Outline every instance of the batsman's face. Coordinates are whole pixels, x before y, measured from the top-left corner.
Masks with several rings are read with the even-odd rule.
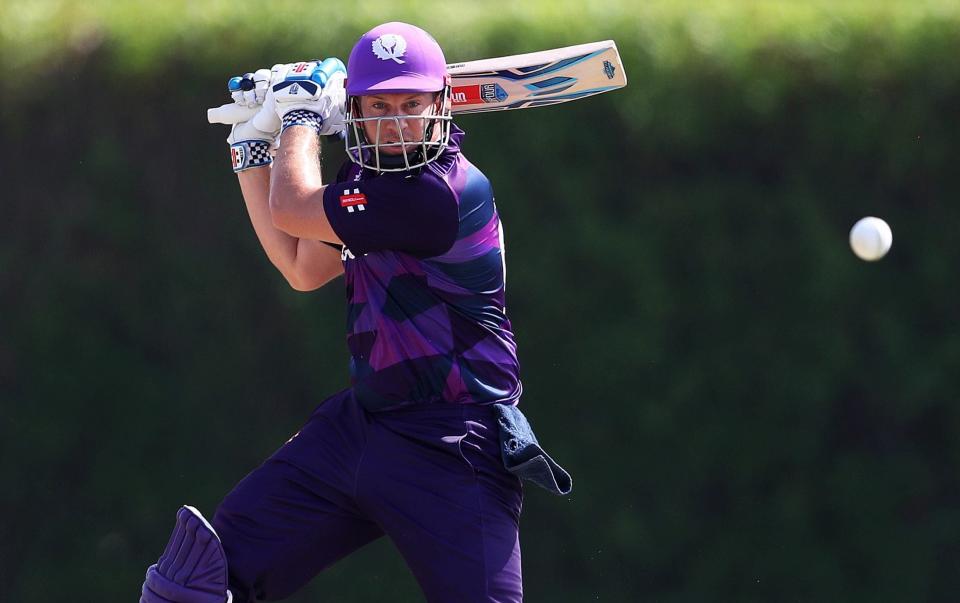
[[[370,142],[377,142],[381,144],[401,142],[401,132],[403,142],[412,142],[407,147],[412,151],[423,139],[425,130],[429,121],[421,118],[438,114],[436,93],[386,93],[359,97],[361,113],[364,118],[396,117],[400,119],[386,119],[363,122],[364,133]],[[396,155],[402,153],[402,148],[397,146],[382,148],[384,154]],[[436,140],[440,135],[440,128],[434,128],[430,140]],[[403,119],[406,117],[416,117],[416,119]]]

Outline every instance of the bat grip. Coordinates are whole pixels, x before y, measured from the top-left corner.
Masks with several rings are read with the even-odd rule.
[[[232,125],[247,121],[253,117],[259,111],[259,107],[251,108],[241,106],[235,103],[230,103],[208,109],[207,114],[208,122],[212,124],[221,124]]]
[[[229,103],[217,107],[209,108],[207,112],[208,122],[212,124],[221,124],[232,125],[250,120],[259,112],[260,107],[249,108],[240,106],[235,103]],[[335,143],[344,140],[345,136],[342,134],[333,134],[324,136],[329,143]]]

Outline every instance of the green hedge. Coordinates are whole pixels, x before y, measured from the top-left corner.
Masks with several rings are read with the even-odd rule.
[[[329,4],[278,0],[271,3],[0,2],[0,156],[4,185],[0,254],[0,377],[4,534],[0,547],[6,597],[11,601],[114,600],[135,597],[146,566],[160,553],[178,505],[188,501],[209,512],[234,483],[295,431],[317,401],[347,383],[339,285],[308,296],[292,292],[265,259],[249,227],[226,156],[224,127],[205,124],[204,108],[224,102],[223,83],[231,74],[293,58],[347,53],[358,35],[381,20],[417,22],[435,34],[452,62],[611,38],[619,45],[631,84],[625,90],[558,107],[463,118],[467,153],[492,179],[506,227],[510,311],[520,342],[527,410],[545,443],[574,474],[576,489],[568,500],[528,491],[522,523],[528,601],[941,601],[958,592],[960,445],[958,313],[952,289],[960,256],[955,158],[960,98],[960,6],[953,2],[561,2]],[[393,548],[381,541],[320,576],[296,601],[419,601],[416,585]],[[894,227],[894,248],[879,264],[862,264],[846,248],[846,230],[862,215],[881,215]],[[343,151],[331,147],[329,169]]]

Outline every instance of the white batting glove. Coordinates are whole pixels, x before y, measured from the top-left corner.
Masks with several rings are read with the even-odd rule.
[[[263,104],[266,94],[271,84],[271,69],[258,69],[257,71],[228,79],[228,89],[234,102],[245,107],[251,107]]]
[[[346,95],[344,85],[346,70],[341,60],[334,58],[330,58],[320,62],[316,61],[294,63],[284,67],[281,79],[273,84],[272,88],[276,114],[281,119],[283,128],[300,125],[311,127],[320,135],[338,134],[343,131]]]
[[[228,88],[235,103],[250,108],[261,107],[260,111],[250,120],[233,125],[227,140],[231,150],[231,163],[235,173],[256,167],[260,167],[271,164],[273,151],[276,147],[276,140],[280,130],[280,122],[273,107],[272,92],[270,88],[271,76],[280,72],[282,65],[275,65],[274,70],[260,69],[255,72],[232,78],[228,82]]]
[[[251,120],[233,125],[227,141],[230,145],[232,167],[235,173],[249,169],[268,165],[272,163],[273,152],[276,147],[276,142],[280,127],[273,131],[263,131],[256,126],[258,121],[264,121],[261,117],[265,112],[268,120],[276,120],[275,113],[269,107],[263,107]]]

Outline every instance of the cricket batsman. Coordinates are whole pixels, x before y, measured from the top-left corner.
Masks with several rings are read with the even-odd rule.
[[[346,70],[338,59],[292,63],[231,80],[235,100],[263,107],[253,120],[232,127],[231,156],[253,227],[269,259],[296,290],[313,291],[343,273],[347,299],[347,333],[351,386],[322,401],[302,428],[226,496],[209,522],[194,507],[182,506],[165,552],[147,572],[140,603],[243,603],[287,598],[336,561],[385,534],[398,548],[430,603],[514,603],[522,601],[521,558],[518,533],[523,477],[560,495],[570,492],[571,477],[544,452],[517,406],[522,393],[515,340],[506,312],[503,234],[490,182],[460,151],[464,132],[451,121],[450,76],[441,47],[426,31],[396,21],[370,29],[353,47]],[[321,182],[319,137],[345,134],[348,158],[332,184]]]

